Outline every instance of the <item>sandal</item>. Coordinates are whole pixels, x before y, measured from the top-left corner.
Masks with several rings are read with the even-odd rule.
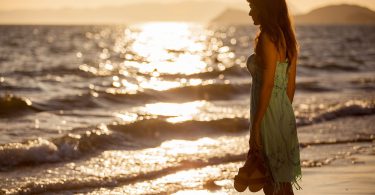
[[[247,187],[248,187],[251,192],[256,192],[262,189],[264,185],[270,177],[269,175],[269,171],[265,163],[264,157],[262,153],[258,151],[253,151],[249,150],[248,157],[243,167],[239,168],[238,174],[234,177],[234,187],[236,191],[241,192],[245,191]]]

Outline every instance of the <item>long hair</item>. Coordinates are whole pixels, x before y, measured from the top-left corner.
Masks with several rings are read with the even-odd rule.
[[[284,33],[286,43],[287,57],[289,61],[295,57],[297,57],[298,47],[296,38],[294,30],[292,26],[292,21],[289,15],[288,7],[285,0],[247,0],[251,3],[255,5],[258,10],[259,14],[259,18],[260,28],[261,32],[266,32],[270,36],[271,40],[275,45],[279,52],[282,45],[282,37]],[[259,32],[255,40],[256,46],[260,35],[260,34]]]

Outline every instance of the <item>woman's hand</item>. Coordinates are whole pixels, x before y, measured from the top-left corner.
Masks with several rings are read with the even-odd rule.
[[[250,146],[250,150],[254,150],[254,151],[258,150],[259,151],[261,150],[263,146],[261,141],[260,126],[255,124],[254,124],[251,130],[250,141],[249,140]]]

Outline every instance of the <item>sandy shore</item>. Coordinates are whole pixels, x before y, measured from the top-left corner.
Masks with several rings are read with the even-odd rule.
[[[353,155],[352,157],[356,159],[356,163],[351,165],[331,165],[322,167],[310,168],[303,168],[303,175],[302,182],[300,182],[303,189],[301,190],[294,190],[296,195],[344,195],[375,195],[375,155]],[[233,194],[241,194],[262,195],[264,192],[251,193],[247,191],[246,193],[239,193],[233,192]]]

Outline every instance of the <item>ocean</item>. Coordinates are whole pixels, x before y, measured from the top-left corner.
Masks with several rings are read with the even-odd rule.
[[[99,26],[80,26],[18,25],[0,26],[0,194],[207,194],[234,194],[232,185],[234,176],[244,160],[248,149],[251,77],[246,68],[246,59],[253,51],[254,37],[258,29],[249,25],[240,26],[219,26],[172,22],[168,23],[146,23],[128,26],[123,25]],[[354,154],[375,153],[375,26],[297,26],[296,31],[300,47],[297,69],[297,87],[293,103],[300,146],[302,166],[306,168],[333,165],[360,163],[350,156]]]

